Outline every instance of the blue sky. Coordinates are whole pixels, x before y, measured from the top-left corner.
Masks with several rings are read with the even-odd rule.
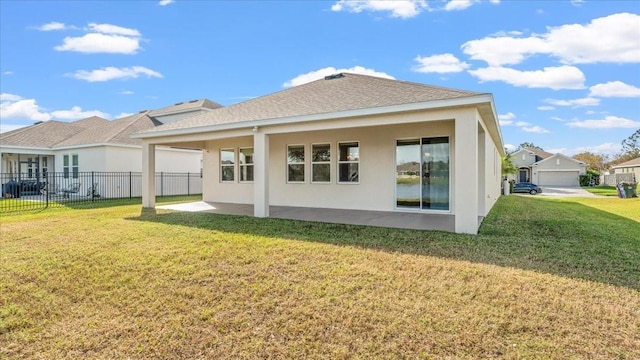
[[[335,72],[348,71],[493,94],[505,144],[510,147],[529,141],[549,151],[571,155],[585,151],[610,155],[620,151],[620,143],[640,127],[640,1],[500,1],[496,0],[416,1],[23,1],[1,0],[0,5],[0,129],[4,131],[46,120],[72,121],[94,115],[110,119],[179,102],[204,98],[227,105],[295,86]]]

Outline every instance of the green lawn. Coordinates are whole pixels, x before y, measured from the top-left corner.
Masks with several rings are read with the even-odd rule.
[[[640,199],[596,198],[551,199],[531,196],[503,196],[483,223],[478,236],[193,213],[141,211],[139,204],[89,209],[55,209],[22,215],[2,214],[0,218],[0,358],[76,359],[81,358],[216,358],[444,358],[467,359],[490,358],[569,358],[640,359]]]
[[[601,185],[597,186],[591,187],[582,187],[587,191],[598,195],[605,196],[612,196],[617,197],[618,195],[617,190],[615,186]],[[636,193],[640,196],[640,185],[639,183],[636,189]]]

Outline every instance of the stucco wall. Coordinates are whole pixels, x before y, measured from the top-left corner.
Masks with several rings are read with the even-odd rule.
[[[193,151],[178,149],[174,149],[158,146],[156,149],[156,172],[164,172],[199,173],[200,169],[202,156],[201,151]],[[118,172],[140,172],[142,168],[142,153],[140,148],[134,147],[119,147],[111,146],[106,148],[106,162],[104,170],[99,171]]]
[[[450,136],[451,180],[454,176],[454,146],[453,121],[437,121],[403,125],[371,127],[325,131],[312,131],[270,135],[269,178],[270,190],[269,195],[270,205],[391,211],[395,209],[395,156],[397,139],[410,138],[444,136]],[[253,147],[253,138],[249,136],[223,140],[209,141],[204,156],[204,169],[205,187],[203,197],[205,201],[253,204],[253,183],[239,183],[237,177],[234,183],[220,182],[219,155],[221,148],[234,148],[237,156],[238,147]],[[337,166],[338,142],[359,141],[360,150],[359,184],[337,184]],[[331,146],[331,183],[310,183],[311,169],[311,144],[328,142]],[[286,183],[286,157],[287,145],[305,145],[305,183]]]

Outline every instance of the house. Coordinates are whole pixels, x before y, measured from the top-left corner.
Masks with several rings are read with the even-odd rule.
[[[60,172],[75,174],[82,172],[140,172],[142,167],[141,158],[141,140],[131,138],[131,134],[191,116],[199,115],[221,106],[208,100],[204,99],[177,104],[153,111],[142,111],[136,114],[111,121],[96,116],[72,122],[48,121],[0,134],[0,174],[3,174],[3,181],[14,178],[43,180],[48,172]],[[157,170],[167,172],[200,172],[202,154],[199,150],[162,147],[158,149]]]
[[[252,208],[253,216],[301,218],[306,213],[306,219],[422,229],[435,229],[475,234],[480,224],[500,195],[501,161],[504,147],[491,94],[452,89],[342,72],[322,79],[150,129],[132,136],[143,141],[143,207],[155,208],[155,183],[151,175],[156,171],[155,161],[160,145],[203,149],[203,200],[211,203],[243,205]]]
[[[640,180],[640,157],[633,159],[622,163],[612,167],[613,173],[614,175],[621,174],[630,174],[631,181],[636,181]]]
[[[541,186],[579,186],[579,175],[586,175],[586,164],[559,153],[553,154],[547,152],[540,149],[532,148],[523,148],[511,153],[511,161],[518,170],[517,174],[510,178],[518,182],[531,182]]]

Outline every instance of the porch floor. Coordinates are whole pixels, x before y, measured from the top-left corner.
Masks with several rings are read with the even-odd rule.
[[[455,219],[453,214],[439,214],[416,212],[397,212],[354,210],[276,206],[269,206],[270,217],[275,218],[334,223],[400,228],[423,230],[439,230],[451,232],[455,232]],[[215,203],[201,201],[197,202],[155,206],[158,209],[192,212],[204,212],[234,215],[254,216],[254,209],[252,204]]]

